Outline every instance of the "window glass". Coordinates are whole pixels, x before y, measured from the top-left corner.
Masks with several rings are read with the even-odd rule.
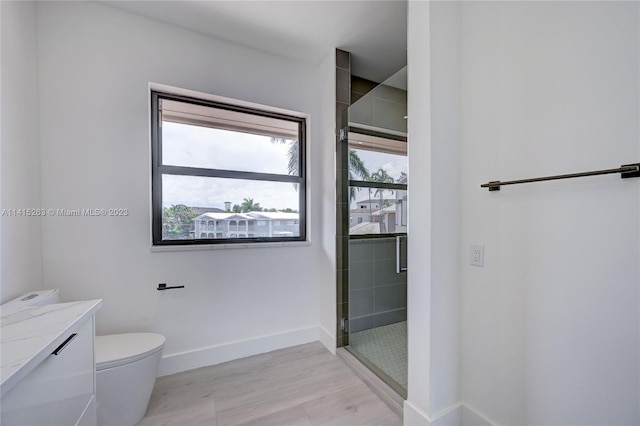
[[[394,182],[399,183],[406,183],[408,164],[407,156],[400,154],[390,153],[354,148],[350,148],[349,159],[350,180],[357,180],[381,182],[390,183]]]
[[[293,157],[297,157],[298,141],[235,131],[163,121],[162,126],[162,158],[165,165],[247,171],[278,174],[293,174],[298,175],[297,163],[289,160]]]
[[[349,155],[349,177],[353,184],[349,187],[350,201],[350,235],[366,235],[403,233],[407,232],[407,155],[397,148],[394,152],[384,152],[384,142],[378,142],[374,148],[364,149],[350,144]],[[374,186],[366,186],[371,182],[375,182]],[[404,142],[391,141],[396,145]]]
[[[380,234],[406,232],[406,223],[402,229],[402,215],[397,216],[397,212],[400,212],[406,204],[406,199],[403,199],[406,190],[391,190],[382,188],[360,187],[353,186],[349,188],[352,195],[350,206],[350,235]]]
[[[306,121],[304,117],[228,103],[220,103],[152,91],[152,141],[153,245],[213,244],[217,243],[287,241],[302,241],[306,239],[305,135]]]

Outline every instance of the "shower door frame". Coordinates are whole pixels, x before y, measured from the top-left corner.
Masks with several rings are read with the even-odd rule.
[[[349,52],[336,49],[336,176],[336,288],[337,292],[336,309],[337,316],[336,333],[336,344],[338,348],[343,347],[405,400],[407,396],[407,390],[401,386],[383,371],[374,364],[349,347],[349,247],[352,236],[350,236],[350,204],[349,187],[354,184],[358,186],[374,186],[378,188],[383,188],[387,185],[394,190],[408,190],[408,186],[404,184],[384,184],[353,180],[349,179],[349,144],[348,137],[350,129],[348,116],[351,103],[351,56]],[[368,238],[372,239],[402,236],[406,238],[407,232],[400,233],[372,234],[366,236],[358,235],[356,239]],[[397,135],[389,135],[388,139],[407,142],[406,133],[404,138]],[[387,136],[375,131],[372,135],[379,136]]]

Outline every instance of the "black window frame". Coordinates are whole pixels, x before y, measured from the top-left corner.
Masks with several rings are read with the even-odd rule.
[[[235,103],[229,99],[222,101],[200,98],[151,89],[151,155],[152,165],[151,170],[152,212],[151,216],[152,234],[152,247],[222,245],[239,245],[273,243],[292,243],[308,241],[307,212],[307,116],[303,114],[295,115],[272,111],[263,106],[246,106],[244,102]],[[162,120],[161,103],[163,99],[231,111],[294,122],[298,124],[298,176],[280,174],[166,165],[162,164],[162,137],[161,124]],[[162,215],[163,211],[162,200],[162,176],[171,175],[194,176],[263,181],[296,183],[299,200],[298,216],[299,220],[299,236],[287,237],[263,237],[203,239],[195,235],[193,239],[164,240],[162,236],[163,224]]]

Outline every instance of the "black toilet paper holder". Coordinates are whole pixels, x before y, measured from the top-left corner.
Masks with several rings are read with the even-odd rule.
[[[176,286],[167,286],[167,284],[165,283],[159,283],[158,286],[157,290],[161,291],[162,290],[177,289],[186,287],[184,285]]]

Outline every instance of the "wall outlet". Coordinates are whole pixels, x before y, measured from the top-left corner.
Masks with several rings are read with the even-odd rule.
[[[480,266],[480,267],[484,266],[484,246],[480,245],[472,244],[470,247],[470,264],[476,266]]]

